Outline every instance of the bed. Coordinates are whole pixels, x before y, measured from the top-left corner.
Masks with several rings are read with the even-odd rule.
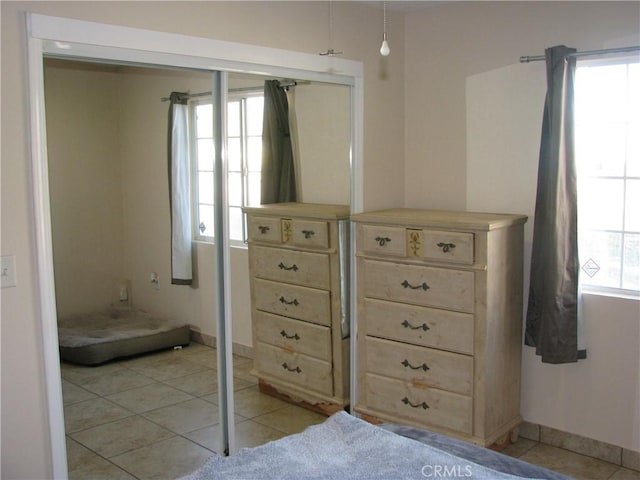
[[[566,476],[481,447],[423,430],[399,425],[374,426],[344,412],[338,412],[319,425],[313,426],[298,434],[289,436],[258,447],[244,449],[229,457],[213,456],[194,472],[180,480],[249,480],[254,479],[321,480],[460,478],[510,480],[525,478],[534,478],[554,480],[569,480]]]
[[[130,356],[171,347],[188,345],[190,341],[190,332],[189,325],[181,324],[162,318],[156,317],[138,309],[113,307],[101,312],[73,315],[58,320],[59,349],[61,359],[67,362],[83,365],[97,365],[117,358]]]

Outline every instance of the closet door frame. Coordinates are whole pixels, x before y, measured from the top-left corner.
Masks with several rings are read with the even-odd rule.
[[[33,210],[35,225],[36,261],[38,277],[38,307],[42,329],[43,355],[48,411],[50,445],[54,478],[68,478],[58,343],[47,160],[43,59],[47,57],[84,60],[114,64],[141,65],[184,68],[212,72],[214,90],[224,95],[227,71],[261,74],[346,85],[351,89],[351,208],[353,213],[361,212],[363,207],[363,66],[360,62],[271,48],[113,25],[26,13],[30,114],[30,133]],[[233,452],[233,389],[228,387],[232,377],[231,324],[229,295],[228,244],[218,241],[220,248],[216,247],[217,277],[223,280],[218,286],[217,297],[225,300],[217,312],[218,372],[223,451]],[[356,333],[355,304],[355,279],[352,275],[351,282],[352,346]],[[351,351],[352,371],[355,371],[355,351]],[[355,258],[352,245],[351,262]],[[227,204],[224,198],[219,208]],[[219,212],[224,220],[227,213]],[[352,381],[352,394],[356,387]],[[220,155],[219,161],[226,164]]]

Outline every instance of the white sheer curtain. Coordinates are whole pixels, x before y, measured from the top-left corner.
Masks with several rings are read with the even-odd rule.
[[[191,207],[190,182],[190,172],[188,122],[188,94],[173,92],[170,97],[171,102],[169,112],[169,139],[168,143],[169,155],[169,178],[171,221],[171,283],[178,285],[192,285],[192,279]]]

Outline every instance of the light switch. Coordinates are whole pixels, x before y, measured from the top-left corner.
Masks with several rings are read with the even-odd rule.
[[[1,281],[1,288],[16,287],[15,255],[5,255],[1,257],[0,269]]]

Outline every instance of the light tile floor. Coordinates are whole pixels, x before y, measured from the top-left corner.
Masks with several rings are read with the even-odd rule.
[[[182,350],[170,350],[110,363],[95,367],[84,367],[63,363],[61,367],[69,473],[69,479],[173,479],[191,472],[218,450],[219,432],[215,349],[193,343]],[[251,360],[234,356],[235,429],[237,447],[252,447],[304,430],[307,426],[324,422],[324,416],[258,392],[256,379],[250,374]],[[623,468],[606,462],[526,439],[522,439],[506,448],[504,453],[579,479],[640,480],[640,472]]]

